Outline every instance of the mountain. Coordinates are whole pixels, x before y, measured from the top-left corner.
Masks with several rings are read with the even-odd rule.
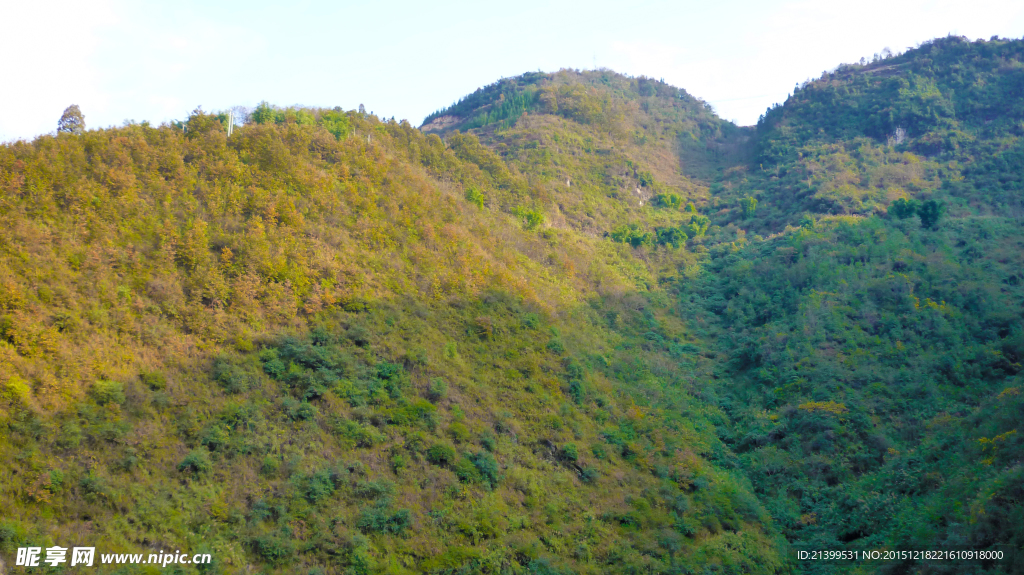
[[[209,552],[215,564],[178,568],[182,572],[355,573],[720,573],[851,572],[848,563],[798,561],[798,549],[1022,549],[1021,368],[1024,350],[1021,231],[1024,41],[949,38],[871,63],[841,66],[802,86],[753,127],[736,127],[682,89],[605,70],[529,74],[501,80],[428,117],[421,128],[353,111],[261,106],[228,138],[223,117],[196,111],[184,122],[45,136],[0,147],[0,443],[4,466],[0,548],[96,545],[98,553]],[[1012,558],[999,562],[948,562],[943,569],[1012,572],[1023,564]],[[923,562],[857,562],[853,572],[913,572]]]

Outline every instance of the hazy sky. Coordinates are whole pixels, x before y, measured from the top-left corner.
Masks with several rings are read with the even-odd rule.
[[[529,71],[605,67],[624,73],[660,78],[712,103],[722,117],[751,125],[769,105],[784,100],[795,84],[844,62],[853,62],[888,47],[899,52],[928,39],[953,33],[973,39],[994,37],[1019,38],[1024,34],[1024,3],[1019,0],[924,0],[661,2],[592,0],[572,3],[524,0],[515,3],[475,2],[190,2],[126,2],[119,0],[0,0],[0,142],[52,132],[65,106],[79,104],[90,128],[120,124],[127,119],[157,123],[184,118],[197,104],[210,111],[267,100],[275,104],[355,108],[361,103],[380,116],[406,118],[417,126],[424,116],[495,80]]]

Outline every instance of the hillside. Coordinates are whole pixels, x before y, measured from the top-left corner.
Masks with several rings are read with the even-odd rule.
[[[285,572],[318,569],[382,572],[524,569],[534,572],[591,571],[651,564],[720,563],[758,569],[780,563],[775,530],[743,477],[711,460],[726,451],[713,429],[721,413],[694,400],[674,361],[691,356],[686,328],[665,302],[658,275],[626,245],[542,225],[529,217],[545,192],[480,145],[453,149],[405,125],[332,110],[263,111],[272,116],[238,129],[229,140],[216,117],[196,112],[182,128],[140,126],[39,139],[3,147],[3,304],[4,441],[4,546],[35,540],[89,542],[113,552],[165,548],[208,549],[228,573],[259,565]],[[693,255],[680,249],[660,256],[667,267],[695,262]],[[477,163],[458,158],[468,147]],[[685,540],[690,556],[676,557]],[[651,542],[648,529],[665,533]]]
[[[704,102],[663,82],[600,71],[526,74],[490,85],[426,119],[421,129],[353,111],[260,107],[228,138],[222,117],[197,110],[184,122],[45,136],[0,147],[0,454],[0,552],[27,545],[95,545],[99,552],[209,551],[216,563],[202,573],[650,573],[919,572],[921,563],[801,564],[794,549],[966,547],[1024,549],[1020,418],[1024,344],[1020,167],[1024,41],[945,39],[867,65],[844,65],[803,86],[749,129],[720,120]],[[950,572],[1015,572],[1022,562],[941,565]]]
[[[768,110],[758,125],[757,161],[722,181],[723,188],[738,193],[754,193],[769,209],[763,224],[774,229],[785,223],[796,223],[801,212],[867,215],[884,212],[890,202],[901,198],[940,199],[957,215],[1000,215],[1021,218],[1023,191],[1019,167],[1024,158],[1021,138],[1024,134],[1024,108],[1019,97],[1024,86],[1023,47],[1021,41],[997,40],[971,43],[953,36],[928,43],[915,50],[865,65],[844,65],[800,87],[784,104]]]

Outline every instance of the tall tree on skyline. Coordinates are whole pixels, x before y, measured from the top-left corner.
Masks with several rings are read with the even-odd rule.
[[[58,133],[63,133],[80,134],[84,132],[85,128],[84,116],[81,111],[78,105],[74,104],[65,109],[58,123]]]

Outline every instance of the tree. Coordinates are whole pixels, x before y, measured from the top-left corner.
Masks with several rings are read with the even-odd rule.
[[[483,208],[485,200],[484,194],[478,189],[474,187],[471,187],[466,190],[465,195],[466,200],[470,203],[477,206],[479,208]]]
[[[682,199],[678,194],[672,193],[665,193],[661,194],[657,194],[654,198],[652,203],[658,206],[678,209],[682,204]]]
[[[679,245],[685,243],[689,236],[684,231],[679,228],[671,227],[657,227],[655,231],[656,240],[659,245],[670,245],[674,247],[679,247]]]
[[[747,197],[739,200],[739,204],[741,208],[744,219],[748,219],[752,217],[756,209],[758,202],[757,198],[751,197]]]
[[[919,211],[918,202],[912,199],[908,200],[908,199],[901,198],[894,201],[889,207],[889,211],[898,218],[902,220],[910,217]]]
[[[933,200],[926,200],[917,208],[917,212],[921,220],[922,226],[927,229],[936,229],[939,220],[945,211],[945,204]]]
[[[81,112],[79,106],[73,104],[65,109],[58,123],[57,133],[61,133],[82,134],[85,129],[85,125],[84,116]]]
[[[657,238],[654,233],[643,230],[639,225],[635,224],[625,224],[618,227],[611,232],[610,236],[613,241],[620,243],[627,243],[636,248],[645,245],[653,245]]]
[[[250,116],[250,119],[254,122],[258,124],[273,123],[277,121],[277,116],[276,112],[270,104],[265,101],[261,101],[253,111]]]
[[[698,214],[692,215],[689,223],[683,228],[689,238],[694,238],[704,236],[710,224],[709,217]]]
[[[215,115],[205,113],[199,106],[190,113],[185,125],[185,134],[187,138],[194,139],[213,130],[221,130],[226,131],[221,119]]]

